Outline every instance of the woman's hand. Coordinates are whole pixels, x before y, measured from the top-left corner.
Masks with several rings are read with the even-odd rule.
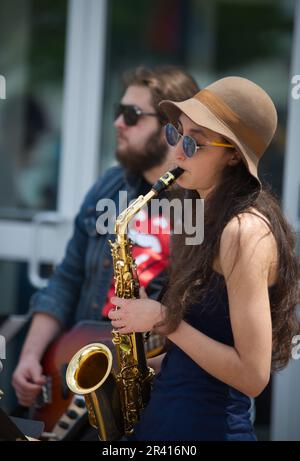
[[[164,319],[164,311],[165,307],[160,303],[149,298],[139,299],[126,299],[115,297],[111,297],[111,303],[119,307],[117,310],[112,309],[110,310],[108,316],[112,321],[112,327],[117,328],[120,333],[125,334],[135,332],[144,332],[151,331],[155,325]]]

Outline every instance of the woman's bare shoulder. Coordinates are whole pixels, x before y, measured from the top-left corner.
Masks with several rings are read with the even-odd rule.
[[[260,212],[254,208],[250,208],[250,209],[239,214],[230,220],[226,225],[223,230],[221,237],[240,235],[244,237],[254,237],[270,235],[270,237],[274,239],[269,220]]]
[[[230,220],[224,228],[221,237],[220,246],[219,261],[220,267],[224,266],[224,261],[236,261],[239,257],[247,263],[253,261],[252,257],[254,256],[257,263],[261,262],[268,270],[269,275],[268,278],[270,286],[276,282],[277,274],[277,245],[268,220],[264,215],[255,209],[251,209],[240,214]]]

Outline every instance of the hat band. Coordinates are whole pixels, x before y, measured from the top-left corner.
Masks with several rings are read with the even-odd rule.
[[[244,123],[234,111],[216,95],[207,89],[203,89],[193,97],[202,103],[220,120],[227,125],[227,126],[242,142],[250,147],[252,151],[260,157],[267,147],[267,145],[261,137],[257,135],[257,133],[249,127],[244,124]]]

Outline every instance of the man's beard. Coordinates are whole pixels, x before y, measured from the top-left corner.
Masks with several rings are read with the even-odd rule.
[[[166,160],[167,154],[167,146],[165,142],[159,138],[161,131],[159,128],[159,131],[153,134],[147,142],[142,150],[128,148],[121,151],[117,149],[115,154],[117,159],[124,168],[129,170],[135,173],[140,174],[162,164]]]

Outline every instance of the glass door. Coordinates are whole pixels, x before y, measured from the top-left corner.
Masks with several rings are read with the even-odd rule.
[[[56,263],[60,261],[64,253],[66,243],[72,232],[72,221],[85,194],[92,185],[98,174],[99,148],[102,99],[102,81],[104,77],[104,52],[106,29],[106,0],[42,0],[1,0],[0,7],[0,74],[5,82],[6,98],[0,98],[0,336],[9,317],[15,314],[25,314],[28,310],[30,297],[35,290],[44,286]],[[0,386],[6,391],[8,408],[13,394],[9,380],[15,364],[17,347],[8,344]]]
[[[97,175],[98,148],[102,82],[106,11],[106,1],[91,0],[88,7],[83,0],[59,0],[55,2],[48,0],[41,2],[37,0],[3,0],[0,5],[0,73],[6,81],[6,99],[0,100],[0,260],[29,262],[29,276],[34,286],[39,287],[45,283],[38,274],[38,262],[53,263],[60,259],[71,230],[70,223],[79,206],[80,202]]]
[[[6,83],[6,98],[0,101],[0,256],[3,272],[6,261],[29,261],[34,245],[32,224],[40,212],[46,210],[54,215],[58,208],[58,182],[61,158],[63,81],[64,77],[65,43],[67,16],[67,0],[39,2],[32,0],[3,0],[0,5],[0,72]],[[11,311],[6,306],[2,306],[1,311]],[[2,283],[6,283],[6,277],[2,276]]]

